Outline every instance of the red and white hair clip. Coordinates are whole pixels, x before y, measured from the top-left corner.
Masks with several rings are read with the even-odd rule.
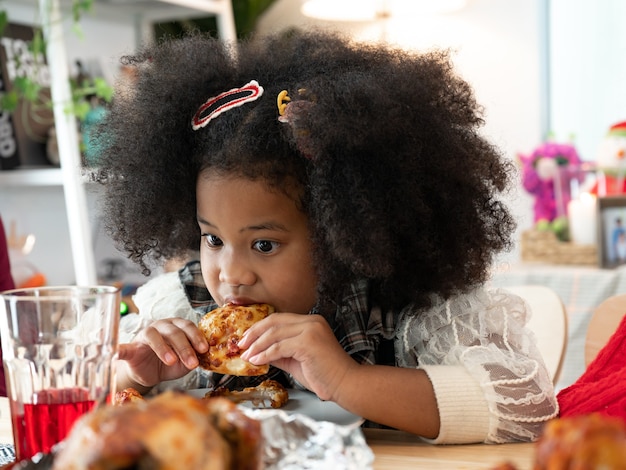
[[[254,79],[245,85],[239,88],[235,88],[210,98],[203,104],[200,107],[192,119],[192,126],[193,130],[197,130],[206,126],[210,121],[218,116],[225,111],[255,100],[262,96],[264,90]]]

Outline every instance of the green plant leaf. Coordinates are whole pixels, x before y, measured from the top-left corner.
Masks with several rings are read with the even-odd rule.
[[[91,109],[91,105],[84,99],[80,101],[74,102],[73,109],[74,114],[79,121],[84,121],[84,120],[88,113]]]
[[[80,23],[74,22],[71,28],[74,35],[81,40],[84,40],[84,33],[82,27]]]
[[[72,7],[72,15],[74,23],[78,23],[83,13],[91,11],[93,6],[93,0],[73,0]]]
[[[6,11],[2,10],[1,12],[0,10],[0,36],[3,36],[6,28],[8,24],[8,16]]]
[[[275,0],[233,0],[232,3],[238,37],[244,37],[253,32],[258,19]]]
[[[13,84],[13,88],[18,94],[18,96],[23,96],[26,100],[33,101],[37,100],[39,93],[42,87],[34,81],[26,77],[19,76],[14,79]]]
[[[29,45],[29,48],[36,60],[41,60],[41,58],[45,56],[46,45],[41,28],[34,28],[34,35],[32,40]]]
[[[0,95],[0,108],[5,111],[11,112],[15,110],[17,107],[19,99],[18,95],[16,91],[12,90],[12,91],[4,93],[5,94]]]
[[[105,79],[97,77],[93,80],[96,95],[101,98],[107,102],[110,102],[112,99],[114,89],[107,83]]]

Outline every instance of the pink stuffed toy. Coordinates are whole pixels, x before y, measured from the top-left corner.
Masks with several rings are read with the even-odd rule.
[[[538,146],[529,156],[519,155],[519,159],[522,164],[522,177],[524,190],[535,196],[534,209],[534,219],[536,223],[542,221],[552,222],[559,216],[565,214],[558,214],[555,193],[555,179],[559,168],[578,165],[582,163],[576,148],[570,144],[563,144],[548,142]]]

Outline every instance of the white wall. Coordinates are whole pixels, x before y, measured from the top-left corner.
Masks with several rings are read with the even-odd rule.
[[[45,274],[50,284],[61,284],[74,283],[74,270],[67,217],[64,208],[65,203],[62,188],[58,187],[48,187],[0,188],[0,213],[6,230],[9,231],[10,223],[15,222],[18,235],[35,234],[35,242],[32,252],[25,257],[21,256],[14,252],[10,253],[16,282],[23,280],[26,276],[34,272],[25,266],[32,265],[39,271]]]
[[[604,137],[611,125],[626,120],[626,27],[626,2],[619,0],[588,1],[584,0],[550,0],[550,13],[551,19],[550,50],[552,66],[550,88],[551,126],[555,134],[562,139],[572,135],[583,160],[593,161]]]

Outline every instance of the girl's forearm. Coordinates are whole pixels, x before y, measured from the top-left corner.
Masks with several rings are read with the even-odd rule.
[[[424,370],[375,365],[360,365],[350,370],[342,382],[335,400],[340,406],[353,413],[375,422],[416,434],[423,437],[432,439],[438,437],[440,426],[440,418],[436,399],[432,385]]]

